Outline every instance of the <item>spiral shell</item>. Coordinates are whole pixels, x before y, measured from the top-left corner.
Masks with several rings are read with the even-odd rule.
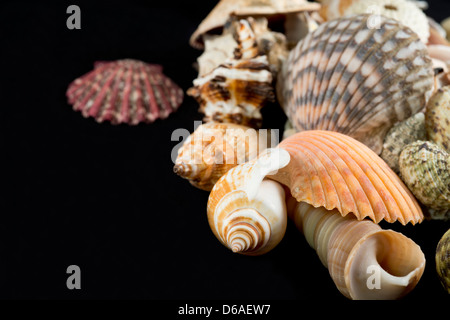
[[[437,210],[443,210],[450,209],[450,156],[446,151],[441,149],[435,143],[421,141],[417,141],[405,147],[400,155],[399,161],[401,177],[406,184],[419,201],[428,207]]]
[[[191,184],[196,187],[203,190],[210,191],[219,178],[232,168],[253,159],[260,153],[265,150],[271,141],[270,131],[265,130],[260,132],[245,126],[227,123],[220,123],[210,122],[199,126],[189,137],[178,151],[178,155],[174,167],[174,172],[183,178],[188,179]]]
[[[421,110],[432,92],[434,84],[434,72],[425,44],[421,42],[413,31],[394,20],[380,16],[380,28],[368,28],[369,15],[359,15],[330,21],[321,25],[298,44],[291,52],[285,66],[284,81],[280,82],[284,109],[296,130],[329,130],[344,133],[364,143],[379,155],[386,133],[394,124],[407,118]]]
[[[214,234],[226,247],[235,252],[247,255],[258,255],[266,253],[275,247],[282,239],[286,230],[287,218],[284,188],[276,182],[264,179],[266,175],[286,165],[289,161],[289,154],[283,150],[277,149],[268,149],[256,159],[236,167],[227,172],[215,185],[210,194],[207,207],[207,212],[209,224]]]
[[[425,122],[428,139],[447,151],[450,152],[450,86],[446,86],[438,90],[430,99],[427,105],[425,116],[426,117]]]
[[[400,172],[399,165],[399,157],[402,150],[409,144],[419,140],[426,140],[425,121],[425,117],[424,113],[420,112],[415,115],[395,125],[389,130],[385,138],[382,152],[380,156],[389,165],[392,170],[398,174]]]
[[[365,145],[348,136],[336,132],[315,130],[300,132],[282,141],[278,147],[288,151],[291,159],[290,163],[276,174],[269,177],[287,186],[290,190],[293,197],[299,202],[304,201],[316,207],[322,206],[329,210],[336,209],[344,216],[350,213],[354,214],[359,221],[367,217],[377,223],[383,220],[390,222],[400,221],[403,225],[409,222],[414,224],[422,221],[424,217],[421,209],[411,193],[396,174],[391,170],[387,164]]]
[[[438,275],[445,290],[450,294],[450,228],[443,236],[437,245],[435,259],[436,264],[436,268]]]
[[[81,111],[84,117],[94,117],[97,122],[109,121],[113,124],[125,123],[135,125],[141,122],[151,123],[159,118],[163,119],[168,117],[172,112],[176,111],[183,101],[183,91],[170,79],[163,74],[161,66],[149,64],[137,60],[125,59],[109,62],[96,62],[94,70],[73,81],[69,86],[66,94],[75,111]]]
[[[288,207],[289,216],[293,219],[298,228],[303,232],[310,246],[316,250],[322,263],[328,268],[330,275],[340,292],[348,298],[353,299],[398,299],[412,290],[421,278],[425,267],[425,257],[419,246],[410,239],[400,233],[390,230],[382,230],[379,225],[367,220],[358,221],[353,217],[342,217],[337,210],[328,211],[322,207],[315,208],[305,203],[297,203],[293,200]]]

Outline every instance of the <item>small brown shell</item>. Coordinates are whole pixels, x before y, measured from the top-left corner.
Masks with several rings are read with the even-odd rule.
[[[443,286],[446,291],[450,294],[450,228],[443,236],[437,245],[435,258],[436,266],[436,270]]]
[[[445,86],[447,87],[440,88],[430,99],[427,105],[425,116],[425,123],[428,139],[435,143],[450,153],[450,86]]]

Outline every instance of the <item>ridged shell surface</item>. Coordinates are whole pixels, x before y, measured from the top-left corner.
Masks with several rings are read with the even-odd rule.
[[[150,123],[159,118],[162,119],[166,118],[180,106],[183,100],[183,91],[170,79],[163,74],[161,66],[149,64],[136,60],[127,59],[108,62],[96,62],[94,70],[73,81],[69,86],[66,94],[75,111],[81,111],[84,117],[93,117],[98,122],[109,121],[114,124],[124,123],[134,125],[143,122]]]
[[[412,30],[391,19],[380,17],[380,28],[368,28],[369,15],[357,15],[330,21],[321,25],[317,30],[311,33],[292,50],[284,69],[284,81],[282,82],[283,106],[294,127],[298,130],[329,130],[344,133],[362,142],[379,154],[387,131],[397,122],[406,119],[422,109],[431,94],[434,83],[434,74],[431,60],[428,55],[426,46]]]
[[[404,224],[410,222],[414,224],[423,220],[423,214],[417,202],[411,193],[400,179],[379,156],[363,144],[350,137],[336,132],[315,130],[300,132],[282,141],[278,147],[289,152],[291,160],[289,164],[275,175],[269,177],[287,186],[290,190],[293,197],[299,202],[303,201],[317,207],[322,206],[329,210],[336,209],[344,216],[351,212],[360,220],[368,217],[377,223],[383,220],[390,222],[398,221]]]
[[[419,201],[428,207],[437,210],[443,210],[450,209],[450,155],[434,143],[426,141],[417,141],[405,147],[400,156],[399,161],[401,177],[406,184]]]
[[[425,122],[427,135],[430,140],[449,152],[450,152],[450,86],[445,86],[447,87],[440,88],[430,99],[427,105],[425,116],[426,116]]]
[[[436,264],[436,268],[438,275],[445,290],[450,294],[450,228],[443,236],[437,245],[435,259]]]

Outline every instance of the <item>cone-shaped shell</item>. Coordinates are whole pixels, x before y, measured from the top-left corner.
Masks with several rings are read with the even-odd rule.
[[[203,49],[203,44],[202,35],[219,28],[223,27],[231,15],[242,16],[268,16],[306,11],[314,11],[320,9],[320,4],[309,2],[305,0],[221,0],[217,5],[201,23],[192,35],[190,39],[190,43],[194,48]]]
[[[183,91],[170,79],[163,74],[161,66],[149,64],[136,60],[127,59],[108,62],[96,62],[94,70],[73,81],[69,86],[66,94],[75,111],[81,111],[84,117],[94,117],[97,122],[109,121],[113,124],[125,123],[135,125],[141,122],[151,123],[159,118],[163,119],[168,117],[173,112],[177,110],[183,100]]]
[[[445,290],[450,294],[450,228],[443,236],[437,245],[435,259],[436,264],[436,268],[438,275]]]
[[[207,207],[207,212],[209,224],[215,236],[228,248],[234,252],[249,255],[258,255],[266,253],[275,247],[282,239],[286,230],[287,218],[284,189],[281,185],[274,181],[264,179],[266,175],[286,165],[289,161],[289,155],[286,151],[279,149],[268,149],[256,159],[236,167],[227,172],[215,185],[210,194]]]
[[[397,122],[405,119],[421,110],[431,94],[434,83],[434,74],[431,60],[428,55],[426,46],[413,31],[394,20],[380,17],[380,28],[368,28],[369,15],[359,15],[334,20],[323,24],[299,43],[291,52],[285,66],[284,81],[280,82],[282,95],[283,107],[296,130],[329,130],[344,133],[366,144],[378,154],[381,152],[383,141],[388,130]]]
[[[367,220],[358,221],[353,217],[342,217],[337,210],[328,211],[322,207],[315,208],[305,203],[290,203],[288,210],[289,215],[304,234],[308,242],[317,252],[321,261],[329,270],[330,275],[340,292],[350,299],[373,299],[384,300],[401,298],[414,288],[422,276],[425,266],[425,257],[419,246],[410,239],[400,233],[390,230],[382,230],[379,225]]]
[[[409,222],[413,224],[423,221],[423,214],[417,202],[411,193],[396,174],[389,167],[384,161],[365,145],[348,136],[339,133],[328,131],[303,131],[292,136],[281,142],[279,147],[289,152],[291,159],[290,164],[269,178],[271,178],[289,187],[292,195],[298,201],[304,201],[316,207],[322,206],[329,210],[336,209],[344,216],[352,212],[359,221],[367,217],[377,223],[383,220],[390,222],[400,221],[403,225]]]

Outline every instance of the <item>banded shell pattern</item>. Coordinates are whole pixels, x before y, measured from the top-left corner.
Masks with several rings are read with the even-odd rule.
[[[435,256],[436,268],[438,275],[445,290],[450,294],[450,228],[442,237],[437,246]]]
[[[428,55],[426,46],[413,31],[394,20],[380,17],[380,29],[367,27],[371,15],[358,15],[330,21],[321,25],[298,44],[291,52],[285,66],[284,81],[280,83],[284,110],[294,126],[298,131],[315,129],[337,131],[348,135],[366,144],[379,155],[386,133],[396,122],[406,119],[422,109],[431,94],[434,83],[434,73],[431,60]]]
[[[96,62],[94,70],[73,81],[69,86],[66,94],[75,111],[80,111],[84,117],[94,117],[97,122],[109,121],[113,124],[125,123],[135,125],[141,122],[151,123],[158,119],[166,118],[179,107],[183,100],[183,91],[170,79],[163,74],[161,66],[149,64],[136,60],[126,59],[109,62]]]

